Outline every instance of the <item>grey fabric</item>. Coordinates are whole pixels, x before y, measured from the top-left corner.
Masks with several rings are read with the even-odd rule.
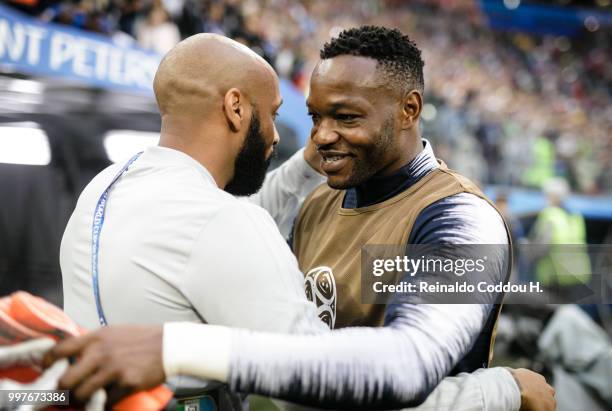
[[[555,366],[553,369],[554,386],[556,390],[557,411],[574,411],[578,410],[599,411],[605,411],[610,409],[596,402],[584,386],[571,374],[567,372],[560,366]]]
[[[588,392],[609,409],[612,409],[612,343],[606,333],[585,313],[575,305],[561,306],[556,312],[540,337],[538,343],[541,354],[548,363],[555,365],[555,379],[554,386],[559,396],[558,403],[563,404],[567,393],[568,404],[577,405],[578,399],[583,397],[572,380],[582,385]],[[577,410],[591,410],[586,400],[582,405],[568,409]]]

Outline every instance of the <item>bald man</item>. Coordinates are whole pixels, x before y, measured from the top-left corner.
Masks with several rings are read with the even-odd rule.
[[[296,215],[303,198],[323,180],[307,163],[303,149],[267,177],[265,188],[244,202],[233,196],[250,196],[261,188],[275,144],[280,140],[273,121],[281,102],[277,75],[269,64],[245,46],[219,35],[199,34],[183,41],[162,60],[155,77],[154,90],[161,116],[161,128],[159,145],[105,169],[92,180],[83,191],[65,230],[60,250],[65,312],[81,326],[91,330],[107,324],[159,324],[170,321],[205,322],[272,331],[293,332],[303,323],[325,326],[317,320],[316,308],[305,299],[301,274],[283,269],[296,265],[295,260],[275,223]]]
[[[162,62],[155,79],[155,91],[162,117],[160,145],[100,173],[83,191],[62,242],[61,261],[64,283],[65,311],[82,325],[93,329],[100,325],[128,323],[153,324],[173,322],[164,327],[145,327],[110,329],[59,347],[50,358],[80,353],[81,360],[64,376],[62,384],[78,398],[86,398],[97,388],[113,382],[130,390],[155,385],[170,377],[184,374],[223,382],[250,377],[247,368],[251,345],[247,344],[236,350],[238,340],[253,341],[253,335],[223,327],[192,323],[201,322],[279,333],[326,333],[330,330],[319,320],[317,308],[306,299],[298,264],[266,211],[229,194],[249,195],[262,184],[266,163],[278,138],[272,118],[280,102],[277,77],[267,63],[236,42],[214,35],[196,35],[179,44]],[[424,382],[406,354],[397,356],[387,347],[397,347],[403,354],[423,349],[414,343],[418,331],[407,322],[406,327],[349,329],[333,332],[329,348],[335,355],[309,351],[307,343],[298,354],[312,357],[312,367],[330,371],[308,397],[278,390],[261,392],[311,404],[347,407],[395,407],[418,404],[443,376]],[[427,402],[470,406],[481,402],[492,409],[518,409],[520,394],[509,373],[496,369],[444,380]],[[307,165],[301,152],[268,177],[261,193],[249,199],[264,205],[277,220],[296,211],[302,199],[321,180]],[[377,387],[383,377],[392,376],[393,384],[373,393],[362,387]],[[274,367],[274,372],[291,379],[292,371]],[[303,368],[303,381],[309,381],[311,369]],[[510,379],[510,392],[502,392]]]
[[[252,328],[289,331],[307,317],[317,315],[303,296],[302,280],[299,275],[290,276],[281,268],[295,263],[292,253],[277,253],[276,247],[288,248],[269,214],[250,202],[237,200],[233,195],[248,196],[261,187],[274,146],[279,139],[273,120],[281,103],[276,73],[264,60],[245,46],[219,35],[199,34],[183,41],[162,60],[154,81],[154,89],[162,119],[159,144],[123,163],[110,166],[94,178],[82,193],[65,231],[60,251],[65,311],[82,326],[92,329],[107,323],[160,323],[168,321],[204,321]],[[296,210],[303,197],[320,181],[304,162],[304,153],[300,153],[270,178],[266,189],[250,201],[262,203],[262,196],[275,197],[279,204],[294,203]],[[290,169],[294,178],[281,175]]]

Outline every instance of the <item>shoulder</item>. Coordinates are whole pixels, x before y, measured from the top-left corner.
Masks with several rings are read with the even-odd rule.
[[[227,208],[238,207],[240,202],[237,198],[218,187],[212,177],[203,174],[198,169],[191,166],[173,165],[162,167],[148,167],[134,169],[134,174],[126,176],[125,184],[132,182],[134,190],[141,191],[141,196],[154,200],[166,208],[179,210],[181,214],[202,215],[208,215],[221,212]]]
[[[509,242],[504,222],[498,211],[484,199],[474,194],[468,193],[459,193],[444,198],[431,204],[421,211],[415,222],[408,242],[414,244],[441,243],[504,244]]]
[[[237,216],[237,218],[244,222],[245,221],[269,223],[276,227],[274,220],[267,210],[256,204],[246,201],[242,201],[232,196],[233,201],[227,203],[223,211],[225,213]]]
[[[166,201],[174,204],[176,209],[182,210],[180,214],[190,215],[194,222],[205,216],[206,227],[217,227],[226,232],[232,232],[235,236],[239,231],[241,236],[248,232],[277,230],[275,222],[265,209],[254,203],[228,193],[211,182],[203,181],[204,177],[196,170],[188,167],[182,168],[173,171],[174,177],[168,180],[167,187],[170,194],[166,194]],[[180,186],[177,181],[181,182]]]
[[[288,246],[269,213],[257,205],[235,199],[235,201],[227,202],[223,207],[218,207],[216,212],[205,225],[202,225],[196,240],[195,249],[199,250],[197,259],[200,260],[211,253],[223,259],[235,257],[239,260],[228,262],[231,266],[248,268],[245,263],[253,264],[252,269],[268,264],[278,267],[287,266],[286,262],[294,258]],[[278,266],[277,261],[286,261]],[[200,251],[206,249],[205,254]]]
[[[214,226],[222,227],[226,231],[232,231],[239,232],[242,240],[269,237],[270,235],[282,237],[271,215],[263,208],[257,205],[247,201],[243,201],[228,194],[229,197],[218,203],[214,217]]]
[[[86,203],[89,204],[90,202],[97,201],[100,196],[111,182],[114,177],[121,169],[122,165],[117,163],[118,164],[112,164],[97,174],[85,187],[79,196],[76,207],[81,206]]]

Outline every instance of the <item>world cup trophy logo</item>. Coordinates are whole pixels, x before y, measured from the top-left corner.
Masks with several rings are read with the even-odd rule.
[[[310,270],[306,275],[304,280],[305,291],[308,299],[316,304],[318,311],[319,318],[328,325],[330,329],[334,328],[336,317],[336,305],[337,291],[334,276],[331,268],[326,266],[320,266]]]

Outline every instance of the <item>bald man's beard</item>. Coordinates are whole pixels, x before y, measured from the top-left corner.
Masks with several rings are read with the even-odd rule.
[[[248,196],[256,193],[262,186],[271,160],[273,155],[266,159],[266,147],[265,140],[261,131],[258,112],[254,111],[244,143],[236,158],[234,175],[231,181],[226,185],[224,190],[229,193],[238,196]]]

